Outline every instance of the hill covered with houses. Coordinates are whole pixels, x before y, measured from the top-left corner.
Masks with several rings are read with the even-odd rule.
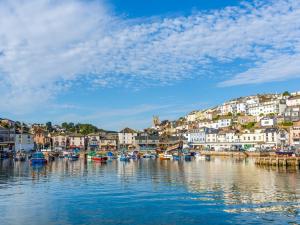
[[[49,148],[57,150],[64,150],[70,148],[79,148],[85,150],[105,150],[110,151],[122,149],[153,150],[158,148],[163,149],[180,142],[186,147],[197,149],[224,150],[246,150],[248,151],[272,149],[283,149],[300,148],[300,92],[289,93],[287,92],[277,94],[261,94],[236,98],[225,102],[217,106],[201,110],[196,110],[174,121],[165,120],[161,121],[158,116],[153,116],[153,126],[140,131],[129,128],[125,128],[119,131],[108,131],[97,127],[91,124],[69,123],[66,122],[59,125],[54,125],[50,122],[43,124],[26,124],[22,122],[14,121],[7,119],[0,119],[0,151],[25,150],[27,151],[35,149]]]

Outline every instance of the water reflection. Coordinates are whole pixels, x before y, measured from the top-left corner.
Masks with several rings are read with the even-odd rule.
[[[14,162],[10,160],[0,161],[0,187],[2,191],[0,205],[8,210],[16,200],[20,201],[17,205],[21,211],[25,209],[22,204],[30,199],[38,202],[43,199],[51,203],[43,206],[44,213],[43,222],[49,222],[56,212],[57,203],[54,199],[59,201],[63,199],[65,204],[61,210],[68,210],[71,205],[78,208],[80,204],[84,206],[86,224],[90,223],[92,217],[94,222],[99,222],[100,216],[105,214],[109,219],[108,221],[101,220],[102,223],[117,223],[114,214],[109,214],[107,210],[115,211],[120,213],[120,218],[128,219],[128,208],[140,206],[130,213],[136,216],[143,213],[145,209],[152,210],[155,204],[165,210],[152,212],[162,224],[169,224],[181,220],[183,224],[199,223],[199,215],[205,216],[216,214],[216,218],[208,217],[206,223],[239,223],[244,220],[248,222],[259,223],[269,223],[284,222],[300,223],[299,215],[300,189],[300,175],[297,169],[288,169],[257,167],[251,159],[236,159],[214,158],[210,161],[164,161],[148,159],[126,162],[113,161],[104,164],[84,161],[85,160],[71,161],[59,159],[46,165],[31,167],[28,162]],[[0,216],[12,224],[17,221],[15,217],[22,217],[24,224],[29,221],[25,215],[7,215],[1,211]],[[90,210],[90,204],[93,204],[93,208],[101,211],[95,216]],[[82,224],[80,220],[74,221],[70,217],[67,222]],[[143,217],[130,222],[136,223],[143,222]],[[165,214],[167,212],[172,214],[173,218]],[[38,206],[31,205],[32,210]],[[184,215],[189,215],[188,220]]]

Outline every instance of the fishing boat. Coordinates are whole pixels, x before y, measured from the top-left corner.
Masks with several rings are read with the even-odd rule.
[[[79,159],[79,154],[73,153],[71,154],[70,155],[68,159],[71,161],[75,161]]]
[[[170,154],[166,153],[162,153],[160,154],[159,155],[159,159],[164,160],[168,160],[172,159],[173,156]]]
[[[107,156],[99,155],[98,154],[92,157],[93,162],[94,161],[101,162],[105,162],[109,159],[108,158]]]
[[[122,154],[122,156],[121,154],[119,158],[120,160],[121,161],[130,161],[130,156],[128,156],[124,154]]]
[[[43,153],[41,152],[35,152],[32,156],[30,160],[30,162],[32,165],[35,164],[43,164],[47,163],[47,160],[45,158]]]
[[[206,156],[201,154],[200,152],[199,152],[195,154],[195,159],[198,160],[206,160]]]
[[[192,157],[190,154],[186,154],[185,153],[184,158],[186,161],[191,161]]]
[[[91,161],[94,156],[96,156],[97,152],[96,154],[96,151],[91,151],[87,153],[87,160],[90,161]]]

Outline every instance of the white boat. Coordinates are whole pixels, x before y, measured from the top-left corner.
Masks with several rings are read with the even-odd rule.
[[[202,154],[198,153],[195,155],[195,159],[198,160],[206,160],[206,156],[204,155],[200,155]]]

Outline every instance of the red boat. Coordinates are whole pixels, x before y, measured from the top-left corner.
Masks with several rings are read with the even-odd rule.
[[[94,156],[93,155],[92,160],[100,162],[106,162],[108,159],[108,157],[104,156]]]

